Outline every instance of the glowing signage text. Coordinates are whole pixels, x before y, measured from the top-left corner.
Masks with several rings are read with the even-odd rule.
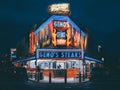
[[[57,38],[65,38],[66,37],[66,33],[64,32],[57,32]]]
[[[65,27],[67,23],[67,22],[58,21],[54,21],[54,27]]]
[[[69,51],[65,50],[60,51],[62,50],[58,50],[54,49],[56,50],[51,49],[51,51],[46,49],[47,50],[38,50],[37,54],[37,58],[42,58],[42,59],[46,58],[44,59],[55,58],[62,58],[60,59],[65,58],[69,58],[67,59],[72,58],[78,58],[79,59],[83,57],[82,55],[82,51],[78,51],[72,50],[74,51],[70,50],[72,51],[68,50]]]

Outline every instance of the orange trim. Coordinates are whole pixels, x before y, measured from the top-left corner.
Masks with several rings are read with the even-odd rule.
[[[79,68],[70,68],[65,70],[67,70],[67,76],[68,78],[73,77],[78,77],[79,73]],[[43,69],[40,71],[43,72],[44,76],[49,76],[49,73],[51,73],[51,76],[54,77],[54,70],[50,70],[46,69],[47,70]],[[32,69],[28,72],[36,72],[36,69]],[[64,76],[59,76],[61,78]]]

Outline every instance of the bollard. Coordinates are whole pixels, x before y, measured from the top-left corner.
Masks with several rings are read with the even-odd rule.
[[[51,72],[49,72],[49,83],[51,83]]]
[[[83,72],[83,81],[85,81],[85,76]]]
[[[37,80],[37,73],[35,73],[34,78],[35,76],[35,80]]]
[[[64,73],[66,73],[64,75],[64,80],[66,85],[67,81],[67,71],[66,69]]]
[[[40,73],[38,71],[37,78],[37,82],[39,82],[40,78]]]
[[[81,83],[81,73],[79,73],[79,83]]]
[[[32,78],[32,73],[30,73],[30,78]]]

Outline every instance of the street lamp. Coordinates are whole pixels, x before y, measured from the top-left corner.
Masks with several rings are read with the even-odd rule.
[[[101,60],[104,61],[104,57],[102,57]]]
[[[98,45],[98,54],[100,52],[100,48],[102,48],[102,46],[100,45]]]

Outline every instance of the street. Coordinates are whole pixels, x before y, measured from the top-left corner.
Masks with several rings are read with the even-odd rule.
[[[76,83],[72,84],[72,83],[67,84],[55,83],[54,84],[52,83],[53,84],[39,83],[31,81],[19,82],[14,82],[10,81],[12,82],[7,82],[0,84],[1,89],[0,90],[51,90],[55,89],[70,90],[118,90],[120,89],[119,86],[119,82],[92,82],[88,81],[83,83]]]
[[[93,76],[97,78],[90,78],[94,80],[91,81],[87,80],[84,82],[79,83],[77,82],[78,83],[73,83],[73,80],[72,83],[61,83],[62,82],[57,83],[53,82],[50,84],[48,82],[46,83],[41,82],[41,79],[38,83],[36,80],[28,79],[28,80],[23,76],[25,75],[21,75],[10,73],[12,70],[12,68],[11,68],[7,70],[9,70],[9,72],[7,71],[6,73],[6,69],[2,70],[1,69],[0,75],[1,79],[0,77],[0,90],[46,90],[50,89],[48,90],[58,89],[67,90],[65,89],[70,90],[120,90],[120,78],[119,74],[120,76],[120,71],[119,69],[115,69],[111,70],[107,76],[104,73],[105,77],[105,79],[104,77],[102,81],[102,73],[99,73],[99,75],[96,75],[97,73],[94,72],[95,76],[94,74]],[[17,75],[16,77],[14,76]],[[59,80],[58,78],[57,80]],[[71,78],[70,80],[72,80]],[[69,82],[69,80],[67,81]]]
[[[56,83],[58,84],[53,83],[55,84],[45,84],[37,83],[29,81],[24,84],[29,88],[30,88],[30,90],[33,90],[31,89],[35,90],[41,90],[39,89],[44,90],[49,90],[47,89],[51,90],[56,89],[60,89],[67,90],[65,89],[69,90],[67,89],[72,90],[70,89],[74,90],[72,89],[77,90],[119,90],[120,88],[119,87],[120,83],[118,82],[92,82],[88,81],[83,83],[77,83],[71,84],[73,83],[66,84],[62,84],[64,83],[60,84]]]

